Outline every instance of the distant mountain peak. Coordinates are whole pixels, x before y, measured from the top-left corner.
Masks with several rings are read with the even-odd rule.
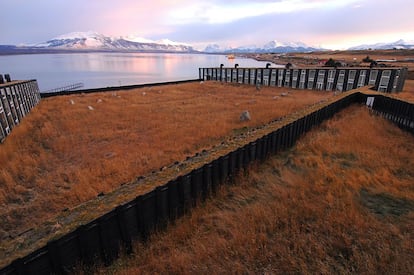
[[[281,42],[277,40],[273,40],[262,46],[265,48],[269,48],[269,49],[273,48],[282,47],[289,47],[296,48],[301,47],[306,48],[311,47],[302,42]]]
[[[140,43],[145,43],[149,44],[152,43],[156,43],[154,42],[156,41],[152,40],[138,36],[130,35],[128,36],[123,37],[121,36],[120,38],[128,41]]]
[[[84,38],[82,39],[92,38],[103,37],[105,36],[101,34],[93,31],[88,31],[86,32],[73,32],[61,35],[58,36],[53,38],[52,40],[58,40],[71,39]]]

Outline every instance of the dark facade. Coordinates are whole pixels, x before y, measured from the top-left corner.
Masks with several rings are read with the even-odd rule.
[[[0,142],[2,142],[15,126],[19,124],[23,117],[29,113],[31,109],[39,103],[40,99],[40,92],[36,80],[32,80],[28,81],[16,81],[0,84]]]
[[[328,67],[312,68],[231,68],[218,67],[214,68],[199,68],[199,75],[200,79],[256,85],[284,87],[303,89],[334,91],[346,91],[369,85],[375,87],[375,90],[389,93],[402,91],[407,73],[407,68],[357,68],[353,67],[335,68]]]

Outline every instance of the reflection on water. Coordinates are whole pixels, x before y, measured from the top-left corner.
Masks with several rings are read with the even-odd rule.
[[[41,91],[81,82],[85,84],[84,88],[93,88],[150,83],[192,79],[198,78],[198,67],[217,67],[221,64],[232,67],[237,63],[241,67],[264,67],[267,62],[260,62],[250,59],[237,58],[233,59],[228,59],[223,55],[189,54],[131,53],[74,53],[70,54],[44,54],[0,56],[0,74],[10,73],[13,79],[37,79]]]

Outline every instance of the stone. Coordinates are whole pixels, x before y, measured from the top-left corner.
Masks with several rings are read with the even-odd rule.
[[[251,120],[251,116],[249,112],[249,111],[246,110],[242,112],[240,116],[240,121],[249,121]]]

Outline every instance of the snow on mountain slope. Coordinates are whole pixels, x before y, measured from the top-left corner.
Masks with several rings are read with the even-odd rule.
[[[300,42],[289,42],[285,43],[277,41],[278,40],[274,40],[267,43],[262,47],[265,49],[271,49],[279,47],[285,47],[300,48],[298,47],[308,48],[309,46],[304,43]]]
[[[401,39],[394,42],[386,43],[385,43],[365,44],[349,48],[348,50],[357,50],[376,49],[414,49],[414,41],[406,41]]]
[[[305,44],[301,42],[281,42],[274,40],[267,43],[260,47],[254,45],[248,46],[244,46],[233,48],[223,48],[216,44],[209,45],[205,48],[205,52],[209,52],[213,53],[215,52],[219,52],[230,53],[228,52],[237,53],[246,53],[250,52],[263,53],[267,53],[272,52],[276,53],[299,52],[306,52],[318,50],[323,50],[320,48],[312,47]]]
[[[103,35],[96,32],[90,31],[86,32],[73,32],[57,36],[58,37],[52,38],[55,40],[75,39],[83,39],[94,38],[94,39],[99,37],[101,38],[105,37]]]
[[[58,36],[46,42],[35,45],[36,48],[40,48],[63,49],[67,50],[71,49],[98,50],[115,50],[159,51],[186,52],[191,52],[195,50],[190,45],[165,39],[159,41],[155,41],[135,36],[117,37],[110,37],[94,32],[91,31],[87,32],[74,32]]]
[[[131,36],[121,37],[119,38],[121,39],[125,39],[123,40],[139,43],[146,43],[148,44],[153,43],[157,43],[153,40],[152,40],[141,37],[130,35]]]

